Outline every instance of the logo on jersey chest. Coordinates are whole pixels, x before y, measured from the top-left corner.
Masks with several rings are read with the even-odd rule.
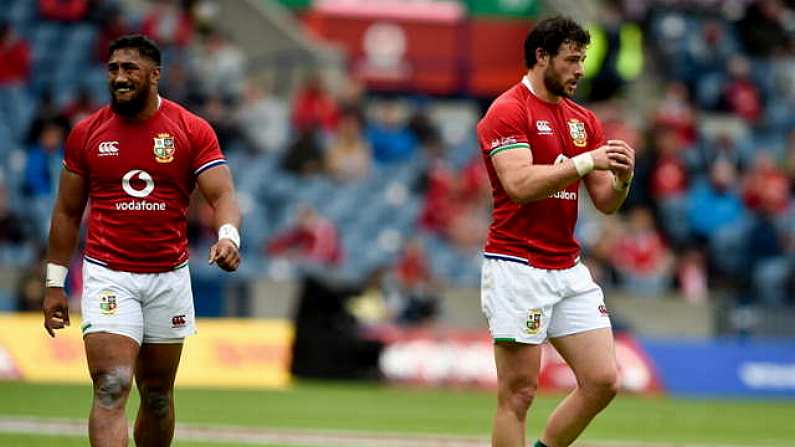
[[[587,134],[584,123],[576,119],[571,119],[567,122],[569,130],[569,133],[575,146],[580,147],[585,147],[587,144]]]
[[[99,157],[115,156],[119,155],[118,141],[104,141],[99,143],[98,147],[98,151],[97,153]]]
[[[539,135],[552,135],[553,131],[549,121],[545,120],[537,120],[535,124],[536,124],[536,128],[538,136]]]
[[[169,163],[174,160],[175,146],[175,140],[173,136],[167,133],[159,133],[154,139],[154,152],[155,158],[158,163]]]

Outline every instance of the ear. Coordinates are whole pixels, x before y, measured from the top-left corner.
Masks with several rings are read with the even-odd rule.
[[[150,74],[150,80],[153,84],[157,84],[159,82],[161,74],[161,69],[159,66],[155,66],[152,70]]]
[[[549,60],[549,53],[547,53],[544,49],[539,47],[540,48],[536,48],[535,52],[536,60],[537,64],[546,65],[548,64]]]

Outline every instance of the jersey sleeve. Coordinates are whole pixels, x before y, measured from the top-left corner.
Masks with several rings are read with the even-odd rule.
[[[477,127],[478,140],[482,151],[491,156],[503,151],[515,149],[530,149],[527,132],[527,119],[523,109],[519,104],[505,101],[495,103]]]
[[[85,144],[85,134],[86,136],[85,126],[78,124],[70,132],[66,140],[64,150],[64,157],[63,164],[66,169],[78,175],[85,176],[89,173],[89,169],[86,157]]]
[[[216,134],[210,125],[203,119],[196,117],[194,121],[190,134],[192,139],[193,149],[193,154],[192,167],[194,175],[198,176],[203,172],[209,169],[226,163],[226,160],[220,148]]]

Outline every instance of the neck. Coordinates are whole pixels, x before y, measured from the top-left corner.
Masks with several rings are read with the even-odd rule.
[[[142,121],[147,119],[154,115],[159,109],[161,105],[161,99],[157,91],[153,94],[149,95],[145,106],[140,112],[135,115],[128,118],[128,119],[136,121]]]
[[[545,86],[543,72],[539,69],[529,69],[526,77],[531,91],[535,96],[547,102],[554,103],[558,103],[561,101],[562,97],[551,93]]]

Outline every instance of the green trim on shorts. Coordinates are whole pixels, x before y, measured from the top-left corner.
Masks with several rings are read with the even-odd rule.
[[[93,325],[90,323],[83,323],[81,326],[81,332],[83,332],[83,333]]]
[[[503,151],[512,149],[525,148],[529,149],[530,145],[527,143],[514,143],[516,144],[511,144],[499,147],[493,149],[489,152],[489,156],[493,156],[498,153]]]
[[[174,271],[175,271],[185,267],[189,265],[189,261],[187,260],[182,263],[176,266],[171,270]]]
[[[495,338],[494,341],[495,343],[500,342],[516,342],[516,339],[514,338]]]

